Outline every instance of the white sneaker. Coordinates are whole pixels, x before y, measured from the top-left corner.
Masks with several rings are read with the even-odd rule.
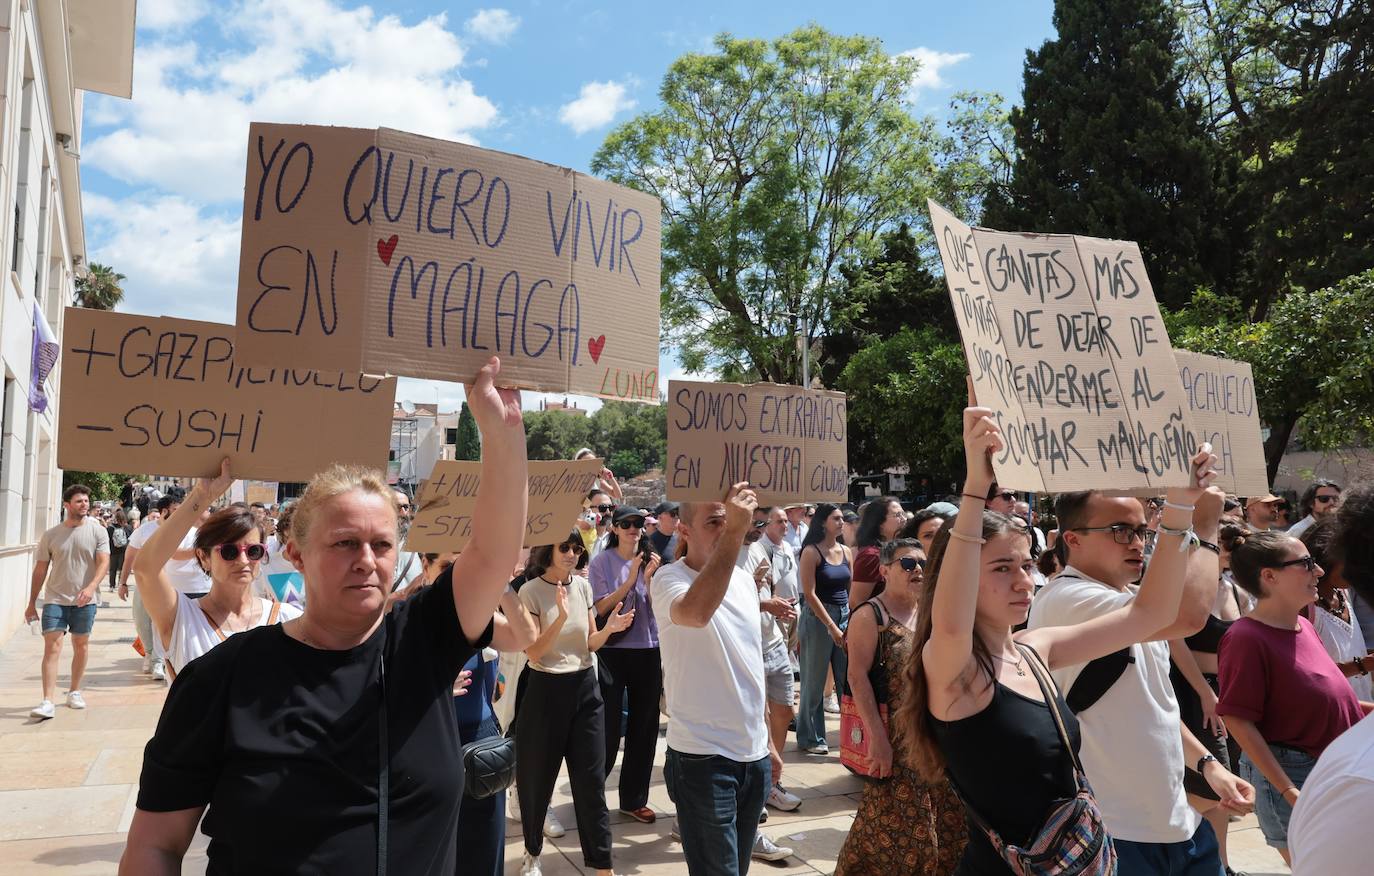
[[[165,665],[163,659],[154,659],[151,672],[153,678],[160,681],[166,681],[166,676]]]
[[[801,798],[785,790],[781,784],[777,783],[771,788],[765,804],[781,811],[789,812],[794,811],[800,806]]]
[[[526,852],[523,857],[522,863],[520,871],[520,876],[542,876],[542,869],[539,857],[533,856]]]
[[[43,719],[51,719],[55,717],[55,709],[53,704],[50,700],[44,699],[41,703],[30,712],[31,717]]]
[[[757,833],[751,854],[754,859],[773,862],[782,860],[794,854],[792,848],[778,846],[761,833]]]
[[[543,832],[546,837],[551,838],[560,838],[564,836],[566,832],[564,827],[550,808],[546,814],[543,827]]]
[[[682,839],[676,819],[675,818],[673,825],[670,830],[670,838],[674,841],[681,843]]]
[[[88,708],[81,693],[79,690],[73,690],[68,692],[66,702],[67,706],[72,709],[83,710]]]
[[[825,698],[823,707],[825,713],[832,714],[840,714],[840,708],[838,700],[835,694],[831,694]]]
[[[520,817],[519,800],[518,795],[513,787],[507,789],[507,803],[506,814],[508,819],[514,822],[519,823],[521,819]]]
[[[153,662],[153,656],[150,654],[145,654],[142,659],[141,669],[141,673],[147,675],[151,673]]]

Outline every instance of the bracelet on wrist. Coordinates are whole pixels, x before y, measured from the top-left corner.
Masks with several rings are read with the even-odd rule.
[[[1168,509],[1173,509],[1183,511],[1188,513],[1191,515],[1195,510],[1195,505],[1184,505],[1171,502],[1166,499],[1163,504],[1163,508]]]
[[[963,542],[980,545],[986,544],[986,538],[968,535],[951,528],[949,531],[949,537]]]
[[[1199,544],[1200,540],[1191,527],[1183,529],[1174,529],[1167,527],[1161,523],[1158,528],[1160,534],[1180,537],[1179,553],[1185,552],[1191,548]]]
[[[962,497],[967,498],[985,502],[987,501],[986,496],[984,496],[966,493],[961,493]]]
[[[1220,551],[1218,544],[1202,539],[1201,537],[1197,537],[1197,546],[1210,551],[1219,556]]]

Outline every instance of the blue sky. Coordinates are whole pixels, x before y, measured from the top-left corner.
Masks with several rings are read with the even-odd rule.
[[[663,72],[683,52],[708,51],[715,33],[768,39],[813,21],[837,32],[877,36],[891,53],[915,52],[924,65],[911,90],[914,112],[939,116],[954,90],[996,90],[1014,101],[1019,97],[1024,52],[1053,35],[1050,0],[969,0],[946,4],[919,2],[700,2],[676,9],[665,4],[569,0],[492,5],[427,2],[358,3],[341,0],[139,0],[133,101],[91,95],[86,103],[82,169],[89,256],[127,275],[125,310],[230,323],[234,316],[244,152],[249,121],[384,126],[475,143],[586,171],[596,149],[614,125],[655,107]],[[400,396],[452,406],[462,395],[458,386],[405,379]],[[660,370],[665,379],[679,371],[670,353]]]

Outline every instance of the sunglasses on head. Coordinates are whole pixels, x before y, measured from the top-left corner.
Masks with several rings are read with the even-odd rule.
[[[1281,569],[1296,566],[1300,566],[1307,572],[1313,572],[1318,564],[1312,556],[1308,555],[1300,558],[1273,565],[1272,568]]]
[[[899,563],[902,570],[909,573],[919,568],[923,570],[925,567],[925,561],[917,557],[911,556],[904,556],[899,559]]]
[[[575,556],[582,555],[585,551],[585,545],[575,542],[573,543],[566,543],[558,545],[557,548],[559,553],[571,553]]]
[[[616,528],[623,530],[642,529],[644,525],[644,521],[639,518],[624,520],[616,524]]]
[[[266,555],[267,551],[265,545],[258,543],[253,544],[222,544],[215,548],[223,560],[230,562],[234,561],[245,555],[250,562],[256,562],[262,560]]]

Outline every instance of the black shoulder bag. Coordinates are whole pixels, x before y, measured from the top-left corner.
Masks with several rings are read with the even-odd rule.
[[[1129,646],[1120,650],[1089,661],[1077,676],[1064,697],[1066,704],[1075,715],[1080,714],[1100,700],[1124,674],[1128,666],[1134,663],[1135,659]],[[1085,580],[1073,575],[1059,575],[1055,580],[1062,577]]]
[[[505,791],[514,782],[516,765],[516,746],[512,728],[507,733],[500,733],[500,726],[498,721],[498,734],[473,741],[464,745],[460,751],[464,770],[464,792],[467,797],[476,800],[484,799]]]

